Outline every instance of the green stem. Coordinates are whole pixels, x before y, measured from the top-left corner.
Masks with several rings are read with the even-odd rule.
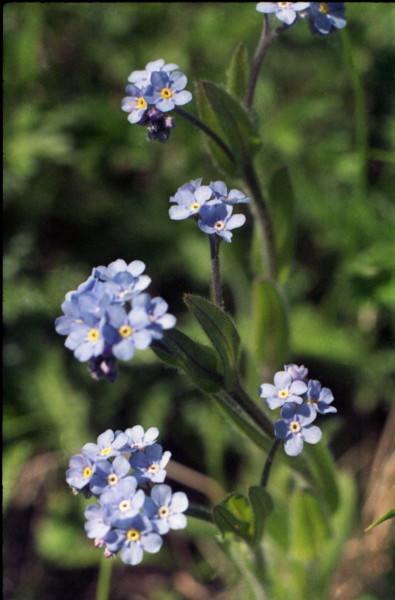
[[[187,515],[207,522],[214,523],[213,519],[212,514],[210,510],[200,505],[192,504],[191,503],[186,511]]]
[[[215,304],[222,308],[224,304],[223,300],[221,280],[220,273],[220,268],[219,251],[221,239],[215,234],[209,236],[210,250],[211,263],[212,275],[212,293]]]
[[[247,89],[244,101],[245,106],[249,109],[251,108],[253,104],[254,94],[259,74],[263,60],[269,48],[281,32],[287,28],[287,25],[283,25],[272,31],[270,30],[269,19],[265,14],[261,36],[256,49],[251,68],[249,80],[247,85]]]
[[[269,478],[271,469],[276,452],[280,444],[280,439],[275,439],[265,462],[261,478],[260,484],[262,487],[266,487],[268,483]]]
[[[271,421],[259,407],[250,397],[244,389],[239,380],[229,394],[263,431],[272,439],[273,437],[273,425]]]
[[[102,554],[100,565],[98,579],[96,594],[96,600],[109,600],[110,586],[111,582],[112,560],[111,558],[107,558]]]
[[[366,99],[365,94],[361,78],[355,63],[349,34],[346,30],[342,30],[341,33],[343,48],[344,59],[348,69],[350,77],[354,98],[354,115],[355,141],[358,158],[359,167],[358,184],[358,192],[362,198],[366,197],[367,189],[367,181],[368,145],[368,129]]]
[[[202,131],[212,139],[226,154],[231,161],[235,164],[235,158],[231,150],[227,144],[223,141],[221,137],[214,132],[211,128],[204,123],[197,117],[179,107],[175,107],[175,112],[190,122],[195,126]]]
[[[244,166],[244,178],[252,196],[252,209],[257,220],[260,226],[264,245],[263,250],[263,257],[264,261],[267,265],[268,274],[271,280],[275,280],[277,268],[276,263],[276,254],[273,227],[270,213],[267,202],[262,192],[257,174],[252,161],[248,161]]]

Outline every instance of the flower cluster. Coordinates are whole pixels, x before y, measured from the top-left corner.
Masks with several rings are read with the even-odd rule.
[[[182,220],[191,217],[195,218],[201,231],[209,235],[217,235],[226,242],[231,242],[233,229],[240,227],[245,223],[246,219],[243,214],[232,214],[234,205],[242,203],[247,203],[251,200],[241,191],[233,189],[228,192],[227,186],[221,181],[212,182],[208,185],[202,185],[202,179],[197,179],[185,184],[178,189],[174,196],[170,197],[171,206],[169,210],[169,217],[174,220]]]
[[[105,378],[113,382],[116,376],[116,359],[125,360],[131,359],[136,351],[148,348],[154,340],[162,338],[164,330],[173,327],[176,321],[175,317],[167,313],[168,305],[161,297],[152,297],[143,291],[149,286],[151,279],[144,273],[145,265],[142,261],[135,260],[128,264],[121,258],[105,266],[94,267],[90,277],[75,290],[68,292],[61,307],[64,315],[56,319],[55,326],[57,333],[66,336],[65,346],[74,352],[74,356],[81,362],[89,361],[89,367],[92,375],[96,378]]]
[[[157,428],[151,427],[145,431],[139,424],[123,431],[113,431],[109,429],[97,437],[97,443],[88,443],[83,446],[81,453],[72,457],[66,475],[66,481],[75,493],[81,492],[87,497],[96,497],[97,501],[85,508],[85,530],[88,537],[94,540],[95,546],[103,548],[105,556],[109,557],[119,553],[121,559],[124,563],[135,565],[141,562],[144,552],[155,553],[159,551],[163,542],[162,537],[172,529],[186,528],[187,520],[184,514],[188,506],[187,494],[180,492],[172,493],[171,487],[163,483],[166,476],[166,467],[171,455],[168,451],[163,452],[162,446],[156,443],[159,432]]]
[[[279,439],[284,440],[284,450],[290,456],[295,456],[301,453],[304,442],[314,444],[319,442],[322,434],[320,428],[312,424],[318,414],[337,413],[336,408],[331,405],[334,399],[333,395],[330,389],[322,386],[318,380],[307,379],[308,371],[303,365],[284,365],[284,370],[275,373],[274,384],[262,384],[260,388],[260,397],[264,399],[271,410],[281,408],[281,419],[274,424],[275,436]]]
[[[133,124],[138,124],[146,127],[149,139],[163,142],[167,140],[174,125],[173,118],[166,114],[175,108],[191,101],[193,95],[185,89],[187,82],[187,77],[181,72],[176,64],[166,64],[162,58],[147,64],[144,70],[134,71],[128,77],[129,83],[126,87],[127,96],[122,99],[122,110],[128,113],[128,121]]]
[[[294,3],[290,2],[281,2],[275,3],[261,2],[256,5],[256,11],[266,14],[272,13],[281,21],[286,25],[290,26],[299,18],[307,19],[313,32],[317,32],[322,35],[325,35],[333,32],[337,29],[341,29],[346,26],[345,11],[344,3],[336,3],[298,2]]]

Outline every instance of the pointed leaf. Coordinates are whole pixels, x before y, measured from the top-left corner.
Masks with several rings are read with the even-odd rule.
[[[186,294],[184,297],[185,304],[195,317],[219,354],[224,367],[224,380],[226,389],[231,389],[236,379],[239,355],[240,342],[240,338],[232,319],[220,308],[205,298],[196,295]]]
[[[253,313],[252,322],[253,323],[252,330],[253,334],[252,347],[252,352],[256,359],[258,364],[268,366],[269,368],[276,369],[278,365],[283,363],[287,355],[289,339],[289,332],[287,311],[284,300],[277,287],[271,282],[264,280],[255,280],[252,287],[252,309]]]
[[[258,544],[261,540],[263,533],[265,520],[273,510],[273,502],[271,496],[265,488],[261,486],[254,486],[249,489],[249,497],[254,515],[254,543]]]
[[[273,222],[278,270],[278,277],[281,282],[285,282],[289,273],[294,253],[295,239],[295,200],[293,188],[287,168],[282,168],[275,173],[272,177],[269,184],[269,195],[270,205]]]
[[[261,142],[255,127],[248,113],[238,100],[232,96],[222,87],[208,81],[199,81],[197,85],[198,107],[200,116],[203,121],[206,115],[210,120],[209,126],[215,125],[214,130],[228,146],[234,156],[235,162],[228,161],[226,172],[233,176],[240,174],[244,165],[260,147]]]
[[[248,55],[248,51],[244,43],[240,43],[236,48],[232,56],[227,73],[227,89],[230,94],[242,100],[246,91],[249,72]]]
[[[163,338],[154,342],[151,348],[160,359],[171,366],[181,369],[201,391],[212,393],[222,389],[222,377],[218,370],[218,361],[214,351],[210,348],[194,341],[184,334],[176,329],[173,329],[166,332]]]
[[[384,522],[389,519],[394,518],[395,518],[395,509],[391,509],[386,513],[376,520],[369,525],[364,531],[367,532]]]

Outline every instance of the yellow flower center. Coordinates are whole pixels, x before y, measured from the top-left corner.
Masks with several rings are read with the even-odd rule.
[[[198,210],[200,208],[200,204],[196,202],[194,202],[194,203],[190,205],[190,209],[193,210]]]
[[[132,542],[136,542],[140,540],[141,535],[139,531],[135,529],[130,529],[129,531],[128,529],[126,536],[127,540]]]
[[[320,3],[319,8],[319,12],[326,14],[329,12],[329,7],[327,3]]]
[[[116,474],[110,474],[108,477],[108,483],[109,485],[113,485],[117,484],[118,480],[118,478]]]
[[[299,422],[297,421],[292,421],[289,426],[289,428],[292,433],[296,433],[300,432],[301,428],[301,426]]]
[[[146,109],[148,105],[147,104],[146,100],[142,97],[138,97],[140,98],[136,98],[135,104],[136,102],[136,108],[139,109]]]
[[[163,518],[167,518],[169,516],[170,512],[169,508],[165,506],[161,506],[158,511],[159,517],[163,519]]]
[[[130,507],[130,501],[128,500],[124,500],[120,502],[119,506],[119,510],[122,512],[126,512]]]
[[[100,333],[98,329],[94,328],[93,328],[88,331],[87,336],[88,341],[93,343],[97,341],[100,337]]]
[[[173,92],[170,88],[164,87],[166,88],[162,88],[160,92],[160,96],[164,99],[169,99],[173,96]]]
[[[224,227],[224,221],[220,221],[222,220],[218,221],[214,224],[214,228],[218,231],[221,231]]]
[[[105,447],[100,450],[100,455],[103,456],[107,456],[112,452],[112,448],[110,447]]]
[[[125,338],[130,337],[133,333],[133,328],[127,325],[122,325],[118,330],[119,333],[121,337]]]
[[[279,390],[278,395],[279,398],[283,399],[288,397],[289,395],[289,391],[286,389],[281,389],[283,390]]]
[[[280,9],[285,9],[289,7],[292,3],[288,2],[280,2],[278,3],[277,3]]]
[[[160,469],[159,465],[154,463],[155,464],[151,464],[148,468],[148,472],[152,473],[153,474],[158,473]]]
[[[93,470],[89,467],[85,467],[83,471],[83,476],[84,478],[88,478],[92,476]]]

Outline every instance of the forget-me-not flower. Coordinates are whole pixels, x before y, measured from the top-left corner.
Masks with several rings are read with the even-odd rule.
[[[163,541],[161,536],[157,533],[153,531],[153,526],[149,519],[144,515],[139,515],[125,520],[120,527],[114,529],[109,532],[104,539],[108,550],[112,553],[119,552],[122,561],[127,564],[136,565],[142,561],[144,552],[153,553],[157,553],[161,548]]]
[[[154,483],[162,483],[166,477],[166,467],[172,454],[168,451],[163,452],[162,445],[155,443],[145,448],[145,450],[134,453],[131,457],[130,463],[134,470],[133,474],[139,482],[144,482],[151,481]]]
[[[333,2],[323,3],[311,2],[309,8],[308,13],[309,21],[313,31],[317,32],[322,35],[326,35],[333,32],[338,29],[342,29],[346,26],[345,11],[344,3]]]
[[[282,412],[282,419],[277,421],[274,425],[275,436],[279,439],[284,440],[284,451],[290,456],[296,456],[302,452],[304,442],[315,444],[319,442],[322,436],[321,430],[317,426],[311,425],[317,414],[306,405],[301,406],[293,403],[290,403],[283,407]]]
[[[336,413],[337,409],[330,404],[333,402],[334,398],[332,391],[326,387],[322,387],[320,382],[317,380],[309,380],[307,386],[306,402],[312,410],[321,414]]]
[[[291,25],[296,19],[298,15],[298,12],[306,10],[309,6],[311,2],[280,2],[276,3],[266,2],[259,2],[256,6],[256,10],[261,13],[268,14],[274,13],[277,19],[278,19],[287,25]]]
[[[298,380],[294,381],[291,375],[286,371],[278,371],[274,377],[274,385],[270,384],[262,384],[260,388],[260,396],[265,399],[270,409],[275,409],[280,407],[289,402],[298,404],[302,404],[303,400],[302,395],[306,392],[307,388],[306,384],[302,381]]]
[[[118,432],[114,433],[114,430],[108,429],[97,437],[97,443],[88,443],[83,446],[82,451],[84,455],[85,455],[95,462],[112,457],[118,456],[122,448],[128,443],[128,439],[124,432]]]
[[[245,224],[246,218],[244,214],[232,214],[233,210],[232,206],[226,204],[218,200],[211,200],[202,207],[199,213],[198,227],[205,233],[211,235],[215,234],[221,238],[226,242],[230,243],[233,235],[232,230],[240,227]]]
[[[305,381],[307,378],[308,373],[308,369],[303,365],[290,364],[288,365],[284,365],[284,371],[285,371],[291,376],[292,380],[300,380]]]
[[[147,509],[149,512],[151,520],[156,530],[162,535],[167,533],[171,529],[181,529],[186,527],[186,516],[183,514],[188,507],[188,499],[185,493],[181,492],[172,493],[170,486],[163,484],[153,486],[151,493],[151,497],[147,499]]]
[[[76,491],[87,491],[91,480],[95,472],[96,466],[94,460],[83,454],[79,454],[71,457],[68,470],[66,472],[66,480],[70,487]]]
[[[118,485],[121,480],[126,477],[130,470],[130,465],[128,460],[123,456],[117,455],[112,462],[105,460],[101,460],[97,462],[95,472],[90,481],[89,486],[91,493],[97,496],[101,495],[106,490]]]

